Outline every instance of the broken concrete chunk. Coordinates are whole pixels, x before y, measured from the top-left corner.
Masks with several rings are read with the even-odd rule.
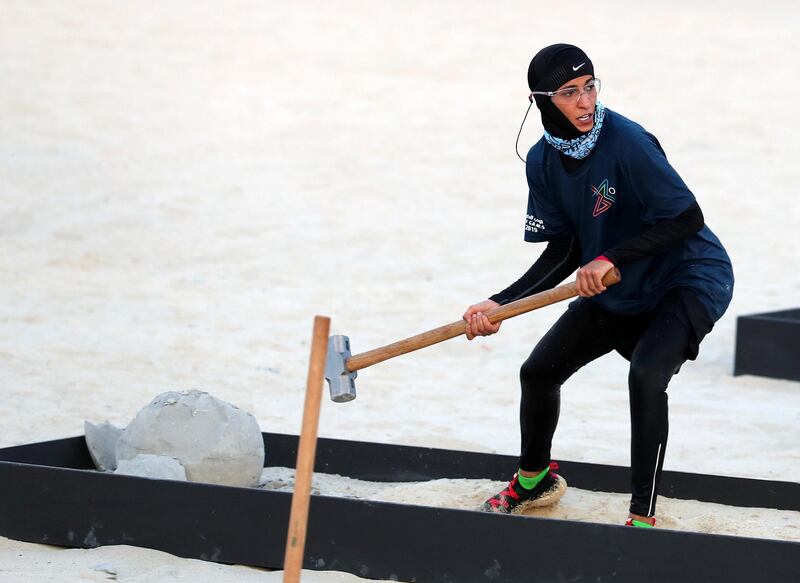
[[[95,571],[102,572],[111,575],[116,579],[117,573],[117,569],[111,562],[107,562],[90,567]]]
[[[113,425],[107,421],[97,425],[85,421],[84,426],[86,443],[91,457],[97,468],[102,471],[113,471],[117,468],[116,449],[117,442],[123,431],[123,430]]]
[[[184,467],[174,457],[146,454],[140,454],[129,460],[120,460],[118,468],[114,473],[117,474],[135,476],[158,479],[165,479],[187,481],[187,476]]]
[[[116,456],[119,461],[132,459],[141,453],[174,457],[185,469],[188,480],[226,485],[253,487],[257,485],[264,465],[264,448],[262,436],[257,422],[253,416],[204,392],[193,390],[181,392],[171,391],[158,396],[140,411],[124,431],[117,443]]]

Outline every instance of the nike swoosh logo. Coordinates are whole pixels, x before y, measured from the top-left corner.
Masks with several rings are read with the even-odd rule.
[[[577,71],[578,70],[583,66],[585,65],[585,62],[577,66],[574,66],[572,67],[573,71]]]

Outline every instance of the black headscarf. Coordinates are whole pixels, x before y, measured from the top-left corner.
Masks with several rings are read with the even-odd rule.
[[[571,80],[588,74],[594,76],[593,64],[587,55],[579,48],[573,45],[565,44],[554,44],[540,50],[531,61],[528,71],[528,84],[531,91],[554,91],[567,82]],[[556,137],[564,139],[573,139],[583,134],[563,115],[547,96],[535,95],[536,104],[541,113],[543,126],[547,132]]]

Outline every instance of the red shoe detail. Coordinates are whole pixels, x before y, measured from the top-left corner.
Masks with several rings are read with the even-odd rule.
[[[508,486],[495,497],[489,500],[489,503],[494,507],[501,505],[505,508],[509,507],[508,497],[518,500],[520,495],[514,490],[513,486],[519,482],[516,473],[508,485]]]

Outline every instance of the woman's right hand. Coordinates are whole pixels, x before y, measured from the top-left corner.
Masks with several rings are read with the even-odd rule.
[[[485,314],[489,310],[500,306],[500,304],[491,300],[486,300],[469,307],[462,317],[466,323],[466,333],[467,339],[471,341],[478,336],[487,336],[495,333],[499,331],[501,325],[501,321],[493,325]]]

